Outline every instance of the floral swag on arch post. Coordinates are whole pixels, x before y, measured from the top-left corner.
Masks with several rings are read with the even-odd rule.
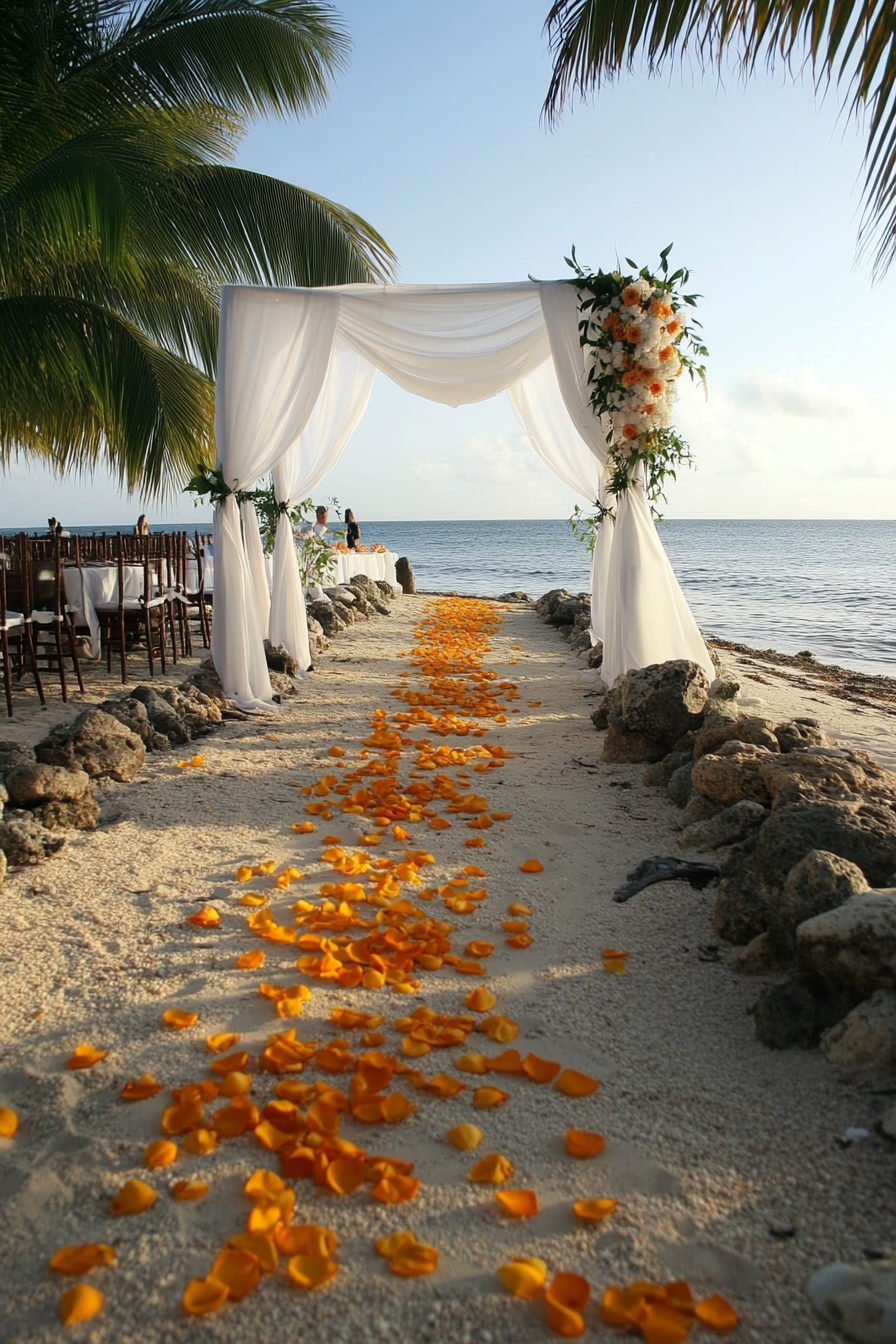
[[[706,373],[702,359],[708,356],[696,317],[686,321],[685,309],[696,307],[698,295],[680,293],[677,287],[687,285],[690,273],[683,267],[669,275],[670,244],[660,255],[659,275],[627,259],[635,274],[624,275],[620,271],[591,273],[578,263],[574,247],[566,262],[574,272],[580,312],[579,338],[586,355],[586,382],[591,408],[606,428],[608,494],[615,497],[626,493],[636,481],[643,485],[651,505],[663,498],[666,480],[676,478],[679,467],[693,464],[689,446],[673,426],[672,410],[677,394],[677,380],[685,369],[705,385]],[[595,530],[613,511],[607,501],[598,501],[596,514],[586,516],[577,506],[571,521],[575,534],[594,543]]]

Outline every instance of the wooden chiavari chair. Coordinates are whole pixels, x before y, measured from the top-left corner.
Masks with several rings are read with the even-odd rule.
[[[29,615],[28,592],[21,566],[19,538],[7,539],[0,554],[0,657],[8,716],[13,717],[12,682],[12,666],[14,653],[18,681],[22,680],[26,670],[31,672],[42,705],[47,705],[34,651],[32,627]],[[11,609],[12,601],[22,610]]]
[[[115,548],[118,574],[116,601],[98,604],[96,608],[106,649],[107,669],[111,672],[113,647],[119,651],[122,684],[127,682],[127,661],[129,652],[133,655],[142,640],[149,663],[149,676],[154,677],[156,657],[160,661],[163,674],[167,670],[165,617],[168,604],[166,594],[159,581],[158,569],[151,556],[147,538],[126,538],[119,534]],[[126,596],[125,567],[128,552],[139,557],[142,568],[142,593],[138,596]]]

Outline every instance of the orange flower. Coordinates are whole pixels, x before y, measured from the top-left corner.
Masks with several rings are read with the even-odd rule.
[[[632,440],[638,436],[638,429],[636,425],[632,423],[626,423],[623,427],[623,438],[626,440]]]
[[[668,362],[672,357],[674,353],[674,349],[670,344],[660,348],[658,358],[661,363]]]
[[[628,306],[635,306],[640,304],[640,292],[637,286],[633,285],[628,285],[622,292],[620,297],[623,305]]]

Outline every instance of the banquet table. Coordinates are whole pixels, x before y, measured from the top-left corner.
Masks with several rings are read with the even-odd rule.
[[[366,574],[372,581],[383,580],[397,587],[395,568],[398,553],[369,551],[360,554],[352,551],[346,553],[334,552],[331,557],[331,572],[335,572],[335,578],[327,577],[329,583],[335,585],[350,582],[353,577],[360,574]]]
[[[100,625],[96,607],[117,603],[118,597],[118,568],[114,565],[104,566],[65,567],[64,574],[66,600],[76,626],[86,626],[90,633],[84,650],[88,658],[97,659],[101,656]],[[144,574],[143,565],[125,565],[123,569],[126,601],[141,598],[143,594]]]

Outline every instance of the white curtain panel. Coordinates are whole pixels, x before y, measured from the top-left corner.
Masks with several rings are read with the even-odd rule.
[[[345,341],[401,387],[424,398],[452,406],[476,402],[494,396],[538,366],[550,355],[537,287],[529,282],[522,284],[474,286],[344,286],[335,291],[341,295],[339,333]]]
[[[593,446],[585,441],[568,414],[559,387],[553,359],[549,359],[532,373],[507,390],[508,399],[535,452],[570,488],[590,502],[595,503],[604,497],[605,476],[601,459]],[[606,573],[609,547],[606,543],[606,521],[598,530],[592,555],[591,578],[591,639],[603,638],[603,615],[606,597]]]
[[[267,630],[271,600],[271,596],[267,569],[256,509],[252,501],[245,501],[240,506],[243,543],[256,602],[260,625],[263,630]]]
[[[337,337],[334,343],[326,378],[316,404],[304,430],[273,467],[275,497],[282,503],[293,504],[310,495],[335,464],[366,410],[375,376],[375,367]],[[312,665],[303,584],[292,526],[287,515],[281,512],[275,538],[269,632],[271,642],[285,647],[297,660],[303,672]]]
[[[292,292],[243,287],[225,287],[222,292],[216,404],[216,438],[220,469],[230,489],[249,488],[269,471],[304,429],[320,393],[328,367],[340,302],[331,291]],[[258,608],[259,599],[241,535],[240,520],[234,497],[229,495],[215,510],[215,616],[212,633],[212,657],[227,698],[243,709],[266,708],[273,702],[263,645],[267,624]]]

